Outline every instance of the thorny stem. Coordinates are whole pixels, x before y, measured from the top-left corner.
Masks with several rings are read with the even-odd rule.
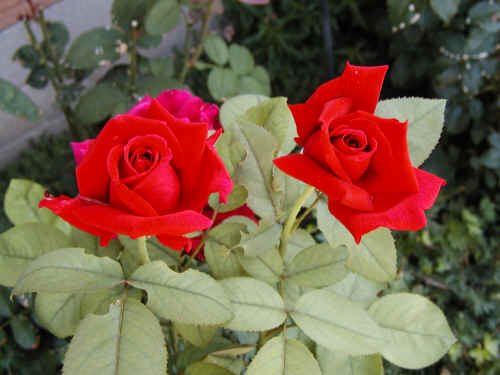
[[[205,229],[203,233],[200,243],[196,249],[190,256],[186,263],[182,266],[180,268],[180,272],[182,272],[186,270],[189,266],[198,253],[200,252],[205,243],[208,236],[208,229]],[[211,219],[213,223],[217,214],[219,209],[219,205],[217,205],[214,209],[214,211]]]
[[[189,51],[184,51],[187,52],[186,57],[183,68],[179,75],[179,81],[184,82],[187,74],[190,69],[198,60],[201,55],[204,44],[208,36],[209,32],[209,27],[210,21],[212,17],[212,10],[213,0],[209,0],[206,4],[206,9],[203,13],[202,18],[202,23],[201,34],[200,39],[191,57],[189,59]],[[185,35],[188,37],[188,34]]]
[[[287,250],[287,246],[289,237],[292,232],[292,229],[296,219],[297,215],[305,201],[308,199],[309,195],[316,189],[312,186],[308,186],[299,197],[296,201],[291,209],[283,230],[281,234],[280,245],[280,251],[281,257],[285,257],[284,256]]]
[[[151,262],[151,261],[148,254],[147,245],[146,240],[147,242],[147,237],[145,236],[141,236],[143,237],[139,237],[137,241],[139,257],[143,265]]]
[[[306,210],[305,212],[298,217],[296,221],[291,230],[291,233],[295,232],[300,225],[303,220],[309,215],[312,210],[320,200],[322,195],[323,194],[317,194],[317,196],[315,200],[313,202]]]

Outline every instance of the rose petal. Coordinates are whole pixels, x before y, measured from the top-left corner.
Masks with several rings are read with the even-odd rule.
[[[442,186],[446,184],[445,180],[425,171],[415,168],[415,173],[419,186],[419,192],[411,194],[396,194],[392,193],[388,194],[380,193],[374,195],[374,210],[371,212],[363,212],[352,209],[334,201],[329,201],[329,211],[350,231],[357,243],[361,242],[361,237],[365,234],[379,227],[385,227],[397,230],[409,230],[416,231],[426,226],[426,218],[424,210],[429,209],[433,205]]]
[[[190,239],[185,237],[180,236],[158,235],[157,237],[160,243],[174,250],[175,250],[179,251],[184,250],[188,252],[192,249],[192,244],[193,240]]]
[[[78,166],[93,145],[95,141],[94,139],[88,139],[81,142],[70,142],[70,145],[72,148],[76,165]]]
[[[146,117],[151,101],[151,98],[147,95],[145,95],[142,100],[138,103],[131,109],[126,114],[130,115],[142,117]]]
[[[126,234],[132,237],[136,238],[147,235],[161,235],[166,234],[172,236],[179,236],[205,229],[211,226],[212,221],[201,214],[190,210],[183,211],[161,216],[147,217],[137,216],[108,206],[98,205],[90,205],[73,210],[74,217],[84,223],[92,223],[92,225],[104,231],[119,234]]]
[[[330,201],[337,201],[346,206],[359,210],[368,211],[373,210],[373,205],[369,194],[364,190],[358,187],[336,177],[330,172],[324,169],[308,156],[299,154],[292,154],[278,158],[273,160],[274,164],[285,173],[315,187],[326,194]]]

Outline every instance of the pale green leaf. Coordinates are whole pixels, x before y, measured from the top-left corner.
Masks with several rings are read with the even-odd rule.
[[[346,246],[340,246],[334,249],[328,244],[318,244],[303,250],[294,257],[288,267],[286,274],[286,278],[290,281],[305,287],[316,288],[324,287],[335,283],[341,280],[346,276],[347,272],[345,265],[348,254]]]
[[[238,259],[241,265],[248,274],[259,280],[261,280],[272,285],[278,282],[283,271],[284,267],[283,261],[279,253],[278,249],[276,247],[265,250],[262,254],[255,256],[246,256],[242,254],[238,254]]]
[[[240,119],[243,122],[249,122],[263,127],[276,137],[275,138],[278,142],[278,150],[280,150],[282,154],[287,154],[296,146],[294,139],[297,135],[297,133],[294,119],[287,104],[287,98],[281,97],[277,97],[262,102],[248,109]]]
[[[88,252],[94,255],[102,257],[106,256],[113,259],[116,259],[122,250],[122,246],[118,240],[112,239],[107,246],[100,246],[100,238],[89,233],[81,230],[71,225],[71,236],[74,247],[84,248]]]
[[[156,314],[166,319],[190,324],[211,325],[221,324],[233,318],[232,306],[223,288],[212,278],[208,275],[192,269],[182,273],[177,273],[169,269],[165,262],[155,261],[142,266],[136,270],[129,281],[131,285],[145,290],[148,294],[148,307]]]
[[[186,343],[182,351],[177,352],[176,361],[176,367],[178,372],[182,373],[184,369],[192,363],[196,362],[201,361],[209,354],[219,350],[233,346],[231,341],[221,336],[215,336],[208,346],[201,348],[194,346],[189,343]]]
[[[71,239],[63,233],[54,227],[48,224],[38,223],[27,223],[12,228],[0,235],[0,284],[7,286],[14,286],[16,282],[31,262],[41,256],[54,250],[67,247],[72,246]]]
[[[223,221],[222,224],[235,224],[233,223],[241,224],[243,225],[241,231],[243,231],[247,233],[256,232],[259,225],[252,220],[245,216],[236,215],[228,218]],[[236,244],[234,245],[238,244],[241,238],[241,235]],[[217,226],[218,228],[221,224]]]
[[[347,262],[347,267],[354,272],[359,274],[371,280],[379,282],[387,282],[392,280],[396,277],[397,265],[397,255],[394,240],[389,229],[385,228],[379,228],[364,235],[359,245],[349,248],[349,256]]]
[[[255,66],[254,58],[248,48],[234,43],[229,46],[229,62],[232,70],[236,72],[237,74],[242,75],[250,73],[254,70]]]
[[[122,297],[124,289],[123,284],[115,287],[88,293],[81,294],[80,309],[80,314],[82,319],[89,314],[96,314],[100,315],[108,313],[110,305],[118,300]],[[143,291],[131,287],[127,287],[127,298],[131,298],[134,296],[140,300]]]
[[[35,315],[40,324],[56,336],[60,338],[64,338],[73,335],[80,321],[80,308],[81,294],[55,293],[37,293],[35,301]]]
[[[252,76],[246,75],[242,76],[239,76],[238,79],[237,94],[247,94],[262,95],[266,95],[266,96],[270,94],[270,86],[262,83]]]
[[[372,302],[376,299],[379,292],[384,289],[385,285],[384,284],[375,282],[364,278],[357,274],[350,272],[344,279],[337,283],[324,289],[348,298],[351,301],[359,304],[364,308],[368,308]]]
[[[285,279],[281,281],[282,285],[283,294],[283,298],[285,303],[286,311],[293,311],[297,302],[301,296],[312,289],[304,287]]]
[[[227,198],[227,203],[225,204],[219,202],[219,193],[213,193],[210,197],[208,203],[213,208],[218,207],[218,212],[223,213],[231,211],[237,209],[245,204],[248,197],[248,192],[243,185],[235,185],[231,193]]]
[[[173,29],[177,24],[179,22],[182,10],[177,0],[158,0],[146,15],[145,24],[145,28],[148,33],[152,35],[161,35]]]
[[[16,283],[12,293],[17,294],[29,292],[68,293],[98,291],[96,290],[107,289],[123,283],[123,275],[121,267],[119,263],[108,258],[103,258],[92,255],[86,254],[84,249],[74,248],[66,248],[53,251],[41,256],[28,265]]]
[[[213,326],[203,326],[192,324],[186,324],[178,322],[174,322],[174,327],[179,334],[186,340],[192,344],[198,347],[202,348],[207,346],[211,342],[217,331],[217,327]]]
[[[236,92],[238,84],[238,78],[235,72],[229,69],[221,68],[216,67],[211,70],[208,76],[207,84],[209,91],[211,95],[215,100],[220,101],[227,99],[233,96]]]
[[[222,106],[220,110],[219,115],[220,121],[224,129],[228,128],[232,124],[236,122],[238,118],[245,114],[247,110],[256,105],[260,103],[269,99],[267,96],[257,95],[240,95],[232,98],[225,102]]]
[[[137,375],[166,375],[167,355],[164,338],[159,322],[149,310],[142,304],[132,299],[125,299],[112,305],[108,314],[104,315],[90,315],[83,320],[70,344],[64,360],[63,374],[70,375]]]
[[[420,166],[428,157],[437,144],[439,140],[444,124],[444,114],[446,103],[446,99],[430,99],[410,97],[384,100],[378,102],[375,115],[385,118],[395,118],[403,122],[408,120],[408,131],[407,135],[408,143],[408,148],[412,164],[416,167]]]
[[[16,225],[34,222],[40,222],[53,225],[67,234],[70,228],[69,224],[53,213],[47,208],[39,208],[38,205],[41,199],[43,199],[46,189],[41,185],[32,181],[24,179],[12,179],[9,184],[5,197],[4,204],[5,213],[11,222]]]
[[[216,357],[223,358],[236,358],[236,357],[244,355],[255,349],[255,346],[251,345],[233,345],[230,347],[226,348],[217,350],[212,352],[211,355]]]
[[[225,65],[228,60],[229,56],[229,51],[227,45],[224,40],[220,37],[216,35],[210,35],[203,44],[203,48],[208,57],[215,63],[219,65]]]
[[[283,323],[286,317],[284,310],[284,304],[279,294],[271,287],[265,283],[251,278],[243,277],[225,279],[219,282],[224,288],[233,306],[234,314],[234,318],[230,321],[224,324],[226,328],[234,330],[247,331],[265,331],[273,328]]]
[[[284,257],[285,262],[290,263],[293,258],[301,251],[306,248],[308,248],[315,245],[316,243],[314,239],[309,232],[303,229],[298,228],[290,237],[288,241],[287,251]]]
[[[406,293],[398,293],[385,296],[374,302],[369,309],[369,313],[385,330],[390,338],[389,342],[380,348],[380,352],[386,359],[400,367],[411,369],[423,368],[432,364],[445,355],[451,346],[456,340],[449,326],[443,313],[437,306],[427,299],[418,295]]]
[[[321,375],[321,371],[315,358],[305,345],[299,341],[295,340],[285,340],[281,335],[271,339],[264,345],[253,359],[245,375],[305,375]]]
[[[376,354],[360,356],[353,356],[337,351],[333,352],[319,345],[316,350],[316,355],[323,375],[336,375],[340,374],[345,375],[384,375],[383,363],[380,355]]]
[[[234,249],[229,248],[222,244],[211,240],[207,240],[204,249],[204,254],[206,258],[206,261],[213,275],[217,279],[223,279],[225,278],[243,275],[244,273]]]
[[[160,260],[164,262],[170,266],[179,264],[181,252],[171,249],[161,244],[156,237],[148,237],[146,241],[149,256],[152,261],[156,260]],[[127,236],[123,235],[119,235],[118,238],[122,245],[130,251],[138,251],[138,245],[137,240],[134,240]]]
[[[381,347],[386,344],[387,340],[385,331],[375,323],[366,310],[353,303],[346,298],[324,290],[313,290],[300,297],[291,316],[304,333],[319,344],[333,351],[339,350],[352,355],[359,355],[378,353]]]
[[[240,375],[245,367],[245,361],[241,358],[220,357],[212,355],[208,355],[203,361],[207,363],[211,363],[224,368],[228,370],[233,374]]]
[[[242,248],[243,248],[245,255],[250,256],[262,255],[266,251],[278,245],[282,229],[281,225],[276,223],[274,224],[263,221],[261,221],[255,232],[245,233],[241,233],[241,242],[237,245]]]
[[[218,139],[215,145],[217,152],[223,161],[226,168],[232,178],[235,170],[239,165],[246,157],[246,151],[243,145],[237,141],[230,131],[226,129],[222,135]]]
[[[199,362],[195,362],[188,366],[184,374],[187,375],[232,375],[233,373],[223,367],[221,367],[211,363]]]

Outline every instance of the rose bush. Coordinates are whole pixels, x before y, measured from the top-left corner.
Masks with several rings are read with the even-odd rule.
[[[286,173],[322,191],[328,198],[330,211],[352,234],[358,244],[363,235],[379,227],[385,227],[398,230],[419,230],[427,224],[424,210],[431,208],[445,180],[412,166],[408,152],[407,137],[407,122],[403,123],[395,119],[384,119],[374,115],[387,66],[369,67],[359,67],[347,64],[342,76],[320,86],[304,104],[289,105],[296,122],[298,136],[295,141],[304,148],[302,153],[284,156],[274,160],[275,165]]]
[[[208,130],[219,128],[217,117],[219,107],[205,103],[186,91],[173,90],[164,92],[156,100],[146,97],[127,114],[115,117],[107,123],[96,139],[73,145],[77,162],[76,175],[80,195],[74,198],[64,196],[44,198],[40,203],[40,207],[47,207],[74,226],[100,237],[102,246],[117,234],[125,234],[133,238],[154,234],[161,243],[174,249],[191,249],[191,241],[183,235],[210,227],[212,223],[202,212],[211,193],[218,192],[223,203],[234,186],[224,166],[213,145],[223,130],[219,130],[207,139]]]

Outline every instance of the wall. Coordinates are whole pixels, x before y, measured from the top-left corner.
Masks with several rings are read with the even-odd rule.
[[[45,132],[59,132],[66,126],[62,115],[55,107],[53,90],[48,87],[42,90],[32,89],[24,83],[28,70],[23,69],[20,65],[12,61],[12,56],[18,47],[28,42],[21,22],[0,31],[0,77],[7,80],[21,88],[42,109],[43,117],[41,122],[35,123],[0,112],[0,167],[5,165],[14,158],[24,148],[29,146],[29,140]],[[82,32],[94,27],[110,25],[111,21],[110,11],[113,0],[64,0],[49,7],[45,12],[46,18],[50,20],[64,22],[69,29],[72,40]],[[178,27],[177,29],[169,33],[158,48],[148,51],[147,55],[154,56],[169,54],[173,45],[182,43],[182,38],[184,31],[182,27]]]

